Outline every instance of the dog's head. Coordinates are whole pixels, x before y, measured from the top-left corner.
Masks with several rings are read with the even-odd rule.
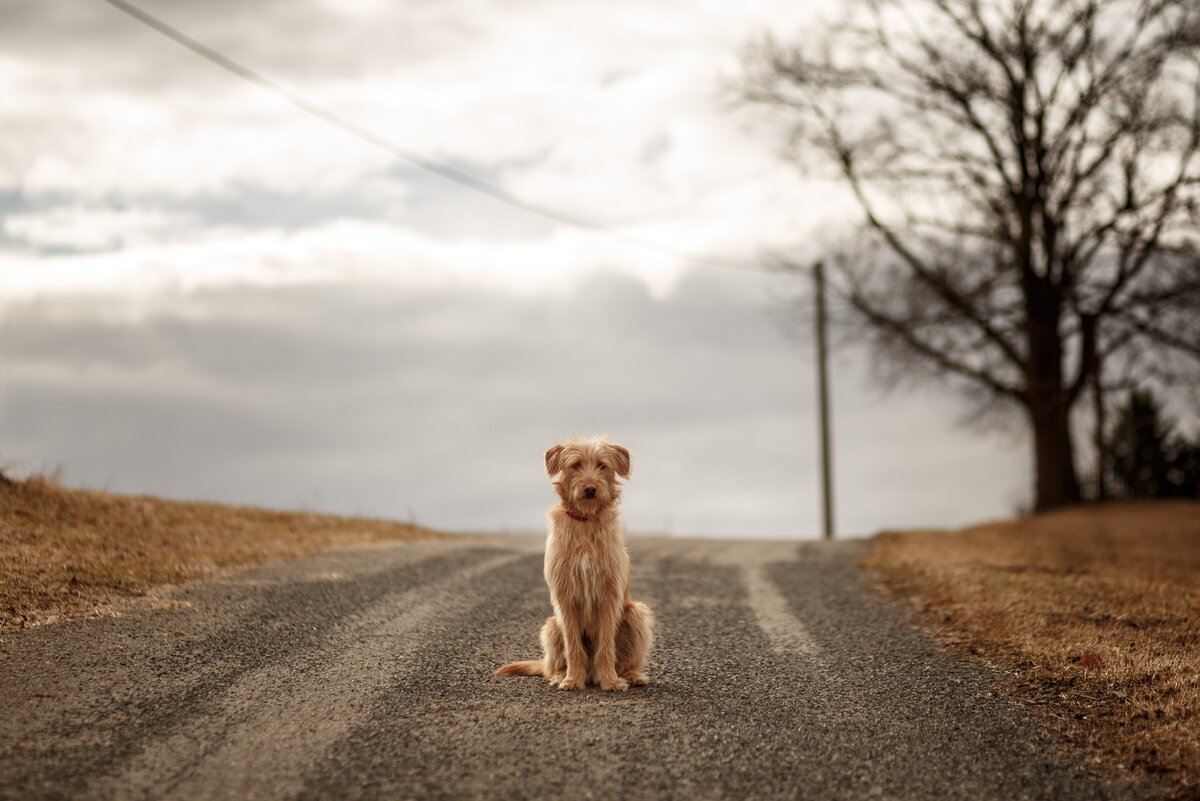
[[[592,514],[617,501],[620,495],[619,478],[627,478],[630,474],[630,455],[628,449],[610,442],[604,435],[587,439],[574,436],[569,440],[551,447],[545,454],[546,469],[557,493],[569,507],[585,514]]]

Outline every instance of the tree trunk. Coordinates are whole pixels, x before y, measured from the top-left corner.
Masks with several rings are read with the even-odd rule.
[[[1069,420],[1069,410],[1064,402],[1056,402],[1042,409],[1031,409],[1030,414],[1034,437],[1035,475],[1035,511],[1044,511],[1079,502],[1080,490],[1076,473]]]
[[[1081,495],[1075,467],[1070,426],[1070,398],[1063,379],[1063,345],[1060,332],[1061,296],[1057,286],[1027,269],[1025,283],[1026,329],[1028,352],[1025,399],[1033,430],[1035,467],[1035,510],[1039,512],[1079,502]]]
[[[1093,374],[1092,393],[1094,408],[1094,443],[1096,454],[1096,500],[1106,500],[1108,496],[1107,478],[1109,461],[1103,386],[1101,380],[1101,374],[1098,367]]]

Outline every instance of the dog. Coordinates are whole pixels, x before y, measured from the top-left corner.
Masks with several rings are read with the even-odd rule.
[[[653,616],[646,604],[630,600],[629,560],[617,506],[621,490],[619,480],[630,476],[630,452],[602,436],[589,439],[574,437],[545,451],[545,468],[561,501],[547,512],[548,528],[544,570],[554,612],[540,629],[543,659],[513,662],[498,669],[493,675],[542,676],[561,690],[580,690],[591,684],[605,691],[621,691],[648,683],[645,671],[653,641]]]

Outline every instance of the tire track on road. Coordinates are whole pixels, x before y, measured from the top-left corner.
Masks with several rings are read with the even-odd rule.
[[[778,723],[779,707],[794,708],[775,688],[765,720],[758,707],[772,678],[814,669],[807,653],[777,654],[768,635],[760,629],[739,565],[718,565],[709,552],[699,561],[675,558],[680,548],[669,543],[666,552],[634,541],[634,595],[651,604],[660,620],[660,637],[650,670],[651,686],[622,693],[564,693],[535,678],[492,678],[489,669],[509,659],[536,655],[538,627],[550,609],[538,567],[494,574],[479,585],[480,603],[470,615],[479,637],[432,642],[429,658],[398,678],[373,715],[330,752],[327,762],[312,767],[302,799],[406,797],[422,799],[588,797],[720,798],[751,794],[780,761]],[[786,781],[772,792],[787,795],[795,788]]]
[[[432,586],[419,586],[390,596],[339,624],[330,644],[342,652],[334,659],[320,665],[276,663],[243,675],[201,716],[194,717],[178,732],[150,744],[117,774],[92,784],[103,795],[131,794],[184,801],[291,797],[302,789],[301,775],[309,765],[322,759],[325,751],[372,711],[376,695],[384,691],[391,673],[413,653],[415,644],[437,628],[437,622],[459,615],[473,585],[488,575],[526,556],[505,553],[470,565]],[[197,758],[196,743],[215,744]]]
[[[347,616],[392,594],[434,584],[465,566],[499,553],[494,547],[438,543],[405,543],[391,548],[347,553],[360,573],[352,579],[311,578],[313,565],[345,561],[345,554],[333,554],[303,563],[275,565],[183,591],[180,596],[193,602],[190,609],[66,624],[34,630],[6,643],[10,655],[25,664],[42,663],[42,670],[6,677],[0,705],[0,798],[91,798],[92,781],[117,771],[149,744],[186,729],[190,720],[206,714],[225,691],[247,674],[281,663],[318,663],[337,655],[326,647],[329,631]],[[305,578],[280,582],[262,578],[298,574]],[[213,744],[196,742],[197,756]],[[82,632],[88,632],[86,647],[79,647]]]

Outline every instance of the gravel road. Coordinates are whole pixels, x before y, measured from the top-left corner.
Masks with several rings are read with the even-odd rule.
[[[541,540],[530,537],[466,537],[333,553],[305,562],[272,565],[174,593],[185,607],[45,627],[0,638],[0,797],[10,799],[542,798],[1083,799],[1139,797],[1139,788],[1098,780],[1041,734],[1027,712],[990,692],[997,675],[938,651],[895,604],[875,597],[856,565],[863,545],[632,539],[634,595],[654,607],[660,630],[647,688],[618,693],[556,691],[538,678],[493,678],[489,671],[508,660],[537,656],[537,629],[550,607],[541,575]]]

